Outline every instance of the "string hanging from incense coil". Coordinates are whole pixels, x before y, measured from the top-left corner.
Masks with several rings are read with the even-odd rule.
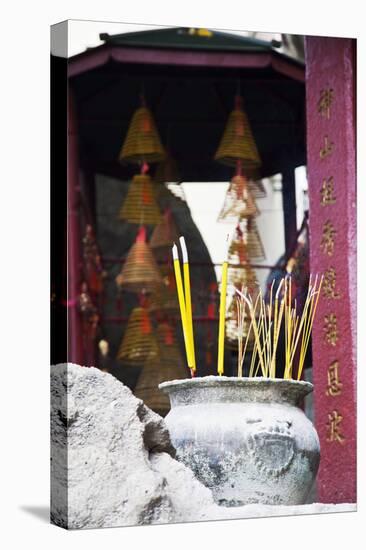
[[[167,323],[160,323],[157,328],[156,335],[159,348],[159,354],[151,360],[145,362],[143,369],[138,379],[134,392],[137,397],[143,400],[146,405],[153,410],[163,416],[169,411],[170,407],[169,397],[158,389],[158,386],[162,381],[188,378],[188,373],[176,339],[173,327]]]
[[[151,178],[148,174],[139,174],[134,176],[130,183],[127,195],[119,211],[118,218],[129,223],[137,224],[156,225],[162,221],[162,216],[156,200],[156,196]]]
[[[249,122],[248,117],[243,108],[241,97],[237,96],[235,102],[235,109],[229,115],[224,132],[214,158],[216,160],[228,165],[235,166],[238,160],[241,160],[246,174],[249,175],[256,172],[261,165],[261,161]]]
[[[135,243],[131,248],[123,265],[120,273],[116,278],[117,285],[123,289],[135,292],[139,292],[143,289],[150,292],[163,285],[164,283],[161,273],[148,244],[146,241],[146,231],[144,227],[140,227]]]
[[[166,154],[159,135],[152,113],[146,106],[142,106],[135,111],[130,122],[126,137],[119,155],[119,160],[131,163],[143,163],[141,162],[151,163],[160,162],[165,158]]]
[[[224,204],[219,214],[218,219],[219,222],[228,222],[230,223],[250,217],[251,218],[258,215],[259,211],[248,185],[247,179],[244,176],[236,174],[232,179],[225,197]]]
[[[131,312],[117,355],[117,359],[127,362],[142,364],[145,360],[150,360],[158,355],[159,351],[158,344],[147,309],[143,307],[136,307]]]

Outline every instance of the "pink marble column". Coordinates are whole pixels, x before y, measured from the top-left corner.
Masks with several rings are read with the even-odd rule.
[[[315,421],[321,444],[321,460],[318,478],[318,501],[327,503],[356,502],[356,196],[355,151],[355,41],[350,39],[307,37],[306,45],[307,148],[310,208],[309,212],[310,234],[310,264],[312,273],[324,274],[323,288],[313,332],[313,368]]]

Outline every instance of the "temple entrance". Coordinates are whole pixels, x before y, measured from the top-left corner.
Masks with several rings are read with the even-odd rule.
[[[323,502],[355,502],[355,355],[355,289],[355,197],[354,42],[346,39],[306,38],[306,64],[281,53],[279,46],[268,41],[210,31],[166,29],[100,37],[105,44],[70,58],[68,62],[69,91],[68,242],[68,284],[69,352],[54,348],[54,362],[71,361],[87,366],[96,365],[116,376],[160,414],[167,413],[168,402],[152,389],[163,364],[165,377],[188,377],[172,266],[171,245],[183,234],[189,246],[193,310],[199,374],[203,376],[216,373],[218,317],[222,257],[227,246],[223,233],[230,234],[231,283],[260,289],[266,295],[273,279],[291,273],[300,297],[310,272],[324,274],[324,285],[311,350],[306,356],[304,377],[314,381],[314,404],[306,403],[308,415],[313,417],[321,439],[322,459],[318,482],[318,497]],[[250,126],[253,152],[250,165],[233,151],[222,153],[232,114],[241,113],[245,129]],[[237,354],[235,310],[228,296],[225,374],[234,375]],[[145,133],[156,132],[156,142],[149,156],[134,149],[132,121],[139,111],[143,116],[140,126]],[[241,137],[240,123],[233,122],[237,138]],[[124,141],[131,131],[131,144]],[[331,459],[337,453],[337,465]]]

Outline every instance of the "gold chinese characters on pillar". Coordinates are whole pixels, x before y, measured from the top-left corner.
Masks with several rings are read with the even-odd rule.
[[[332,175],[331,177],[323,179],[321,191],[321,205],[324,206],[328,205],[333,204],[337,201],[334,195],[334,179]]]
[[[327,396],[331,396],[333,397],[341,394],[343,384],[340,380],[339,369],[339,361],[335,360],[329,365],[327,373],[328,383],[326,393]]]
[[[324,145],[320,148],[319,152],[319,156],[321,160],[332,154],[333,150],[334,143],[329,140],[328,135],[325,135],[324,138]]]
[[[336,410],[334,410],[328,414],[327,433],[328,433],[327,440],[329,442],[333,442],[344,443],[345,438],[342,434],[341,428],[341,424],[343,420],[343,416]]]
[[[323,227],[321,243],[321,248],[323,252],[329,256],[333,256],[335,244],[335,237],[337,232],[333,224],[330,220],[327,220]]]
[[[332,346],[336,346],[339,336],[337,322],[337,318],[334,313],[330,313],[324,317],[324,337],[326,342]]]
[[[322,290],[324,298],[333,299],[339,299],[341,296],[340,292],[337,288],[336,277],[336,269],[332,266],[326,270],[324,274],[323,285]]]
[[[335,177],[328,172],[321,177],[320,188],[320,204],[327,216],[323,225],[320,242],[320,249],[326,262],[334,255],[336,248],[336,241],[337,231],[334,224],[336,219],[333,208],[337,201],[336,184]],[[326,427],[327,436],[326,441],[330,443],[341,444],[345,443],[345,437],[342,431],[343,416],[334,404],[342,392],[343,385],[340,374],[340,361],[335,357],[331,357],[326,374],[327,385],[324,393],[332,402],[331,408],[327,418]],[[325,314],[323,320],[323,330],[324,342],[329,348],[330,355],[336,352],[340,337],[337,315],[333,308]],[[324,271],[322,296],[330,306],[334,306],[334,301],[342,297],[337,285],[337,273],[334,265],[327,265]],[[325,123],[331,119],[333,102],[335,98],[334,90],[328,86],[320,90],[317,106],[317,111],[321,117],[325,119]],[[334,143],[329,135],[325,134],[319,149],[319,156],[325,169],[329,170],[329,164],[327,160],[333,153]]]
[[[334,97],[334,90],[331,88],[321,89],[319,100],[318,103],[318,112],[319,112],[321,116],[325,117],[326,119],[330,119],[331,115],[331,108]]]

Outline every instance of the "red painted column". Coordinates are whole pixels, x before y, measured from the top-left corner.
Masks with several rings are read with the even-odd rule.
[[[347,502],[356,502],[356,185],[355,162],[355,41],[349,39],[310,37],[306,40],[307,147],[308,154],[310,249],[310,264],[312,273],[324,274],[323,286],[313,331],[313,369],[315,421],[321,444],[321,462],[317,480],[319,501],[332,503]]]
[[[77,126],[74,103],[71,90],[69,88],[68,97],[68,133],[67,138],[68,142],[67,175],[67,305],[68,311],[67,326],[68,340],[67,361],[83,365],[84,361],[81,318],[78,308],[78,297],[80,293],[81,285],[81,266],[79,206],[80,200],[79,173],[79,164],[78,147]]]

